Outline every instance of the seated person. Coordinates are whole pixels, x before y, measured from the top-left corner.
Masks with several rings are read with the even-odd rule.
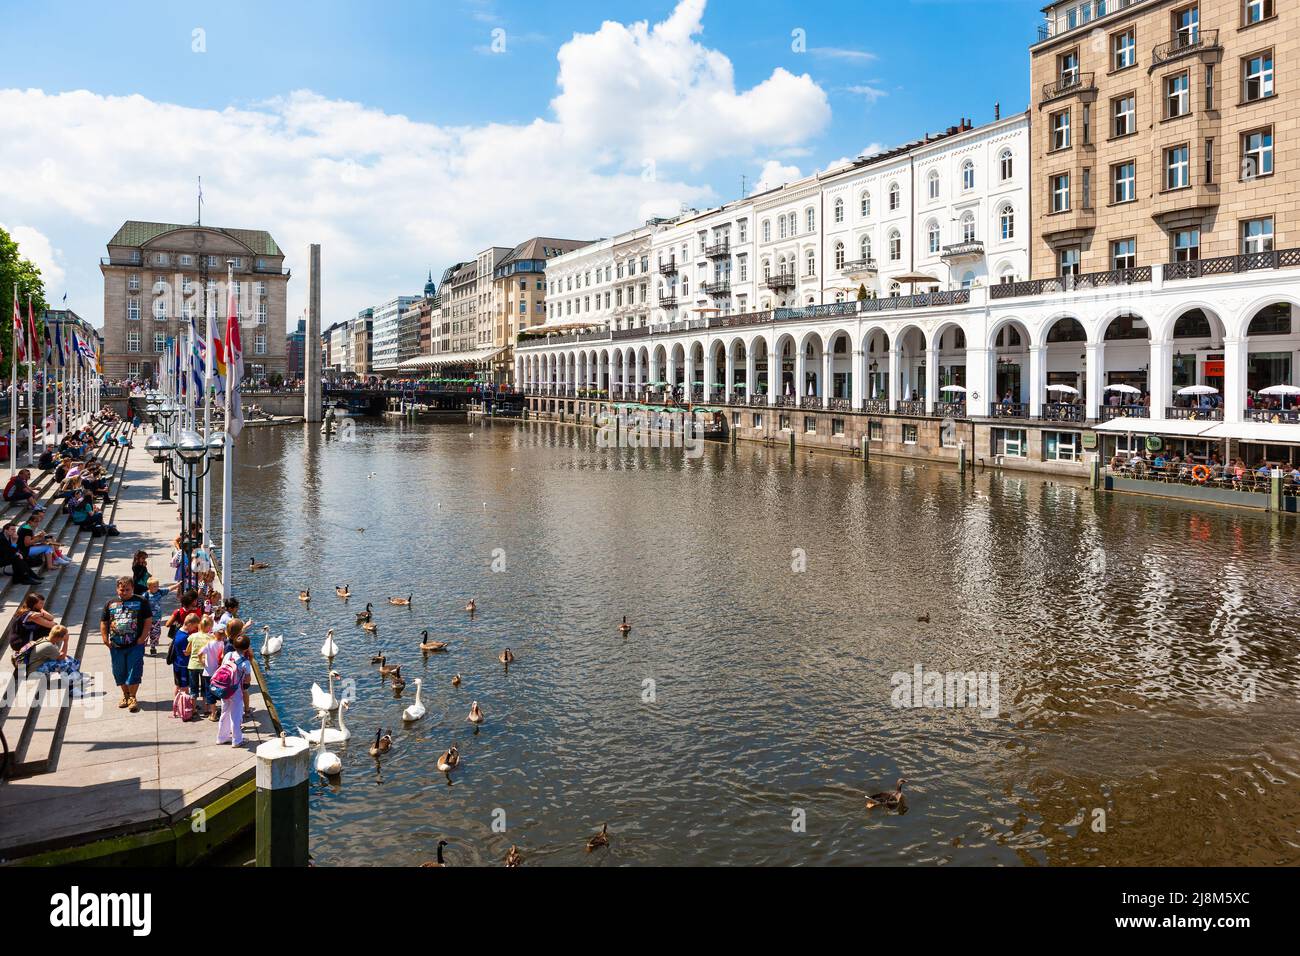
[[[105,535],[115,535],[119,533],[115,526],[104,522],[102,511],[94,506],[92,498],[83,488],[79,488],[70,495],[66,506],[71,515],[73,523],[79,527],[89,530],[92,536]]]
[[[4,501],[23,504],[37,512],[43,512],[46,508],[38,500],[30,485],[31,473],[29,469],[22,469],[10,479],[3,492]]]
[[[18,525],[16,533],[18,549],[33,567],[38,567],[35,562],[40,561],[39,567],[46,572],[55,567],[56,550],[52,539],[44,532],[36,532],[28,522],[24,521]]]
[[[56,452],[47,444],[38,461],[38,467],[43,471],[51,470],[55,465],[57,458]]]
[[[8,567],[14,581],[20,584],[31,585],[39,583],[41,579],[34,572],[31,559],[23,553],[18,544],[17,525],[11,521],[4,528],[0,538],[0,567]],[[44,563],[42,558],[34,558],[38,566]]]

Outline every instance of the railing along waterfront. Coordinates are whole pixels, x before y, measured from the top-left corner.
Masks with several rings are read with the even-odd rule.
[[[1165,410],[1165,418],[1172,420],[1184,420],[1223,421],[1223,408],[1203,408],[1192,406],[1167,406]]]
[[[1123,418],[1150,418],[1150,409],[1146,406],[1140,405],[1122,404],[1120,405],[1102,405],[1097,410],[1097,421],[1106,421]]]

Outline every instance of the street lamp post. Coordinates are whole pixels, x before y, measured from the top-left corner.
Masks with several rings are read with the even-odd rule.
[[[222,459],[222,449],[204,441],[203,436],[193,429],[184,428],[175,442],[166,432],[160,432],[150,437],[145,446],[154,454],[154,461],[164,465],[164,483],[171,474],[181,481],[180,536],[183,558],[181,586],[182,591],[195,587],[197,583],[193,566],[193,554],[196,547],[201,546],[203,530],[200,526],[201,495],[198,484],[207,474],[213,462]],[[224,435],[220,441],[224,447]]]

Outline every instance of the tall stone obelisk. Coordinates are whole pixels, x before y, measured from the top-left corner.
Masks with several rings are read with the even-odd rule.
[[[304,345],[304,417],[307,424],[322,422],[321,314],[320,309],[321,275],[320,244],[312,244],[310,248],[308,317]]]

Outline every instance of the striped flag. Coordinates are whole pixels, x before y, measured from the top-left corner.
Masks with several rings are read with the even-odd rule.
[[[226,333],[226,374],[227,402],[229,410],[226,432],[236,438],[242,429],[244,423],[240,390],[243,374],[242,346],[233,288],[231,288],[228,297],[228,315]]]
[[[57,357],[59,366],[63,368],[66,364],[67,352],[62,332],[63,322],[61,321],[55,324],[55,350]]]
[[[24,333],[16,285],[15,288],[13,311],[13,345],[19,362],[26,361],[26,351],[24,343]]]

